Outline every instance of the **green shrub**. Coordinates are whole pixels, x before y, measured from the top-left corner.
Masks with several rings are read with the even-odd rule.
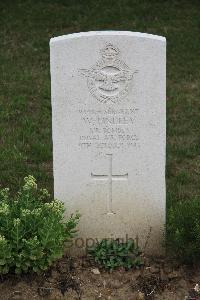
[[[29,176],[24,178],[25,184],[15,197],[11,197],[7,188],[0,191],[0,274],[5,274],[9,272],[21,273],[30,271],[37,272],[47,269],[52,263],[63,255],[65,242],[72,238],[75,232],[75,228],[78,222],[79,216],[78,214],[71,216],[68,220],[64,220],[64,204],[58,200],[49,201],[50,196],[45,188],[38,190],[36,181],[34,177]]]
[[[169,252],[175,256],[181,261],[185,263],[189,263],[192,264],[200,261],[200,200],[196,198],[195,200],[189,201],[179,202],[169,209],[168,215],[167,226],[167,245]]]
[[[134,241],[133,240],[129,240],[125,243],[120,243],[119,240],[115,240],[103,239],[103,240],[95,245],[95,246],[88,249],[88,254],[94,258],[95,262],[104,267],[111,270],[118,267],[124,267],[125,269],[129,269],[132,267],[137,267],[141,266],[142,262],[140,255],[141,254],[139,250],[135,245]]]

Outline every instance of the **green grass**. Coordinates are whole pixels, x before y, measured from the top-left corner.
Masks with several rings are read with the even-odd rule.
[[[159,1],[104,0],[100,1],[80,0],[13,1],[6,0],[0,3],[0,107],[0,187],[9,186],[16,191],[24,176],[32,173],[38,180],[39,184],[53,190],[52,160],[51,119],[49,48],[49,38],[73,32],[96,30],[127,30],[144,32],[166,36],[167,40],[167,156],[167,193],[169,206],[175,201],[194,199],[200,194],[199,176],[200,154],[199,148],[200,96],[200,5],[199,1]]]

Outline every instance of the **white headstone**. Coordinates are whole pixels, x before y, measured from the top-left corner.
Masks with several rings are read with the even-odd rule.
[[[166,113],[165,109],[166,93],[165,89],[166,81],[166,42],[164,37],[141,33],[127,32],[103,31],[98,32],[77,33],[50,39],[51,55],[51,78],[52,100],[53,136],[54,186],[55,196],[66,203],[66,207],[69,215],[77,210],[81,213],[81,219],[79,225],[79,247],[84,246],[87,239],[119,238],[124,239],[138,237],[141,248],[148,240],[146,252],[159,255],[162,251],[162,244],[165,220],[165,133]]]

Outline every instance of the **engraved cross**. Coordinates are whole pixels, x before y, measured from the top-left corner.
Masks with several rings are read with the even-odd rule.
[[[107,213],[110,214],[114,214],[112,207],[112,184],[113,180],[116,181],[114,180],[120,181],[129,179],[128,178],[128,173],[121,175],[113,175],[112,172],[112,154],[107,154],[107,155],[109,159],[109,164],[108,175],[98,175],[91,173],[92,178],[95,180],[105,180],[108,182],[109,188],[108,198],[107,207]]]

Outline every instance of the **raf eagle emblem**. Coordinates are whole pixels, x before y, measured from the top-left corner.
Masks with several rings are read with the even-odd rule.
[[[102,59],[96,63],[97,64],[90,69],[80,69],[79,71],[81,75],[87,78],[87,83],[90,93],[98,100],[103,103],[112,102],[114,103],[117,102],[126,96],[128,93],[131,81],[135,72],[132,72],[124,62],[119,59],[119,49],[115,47],[111,44],[107,44],[105,48],[101,50]]]

